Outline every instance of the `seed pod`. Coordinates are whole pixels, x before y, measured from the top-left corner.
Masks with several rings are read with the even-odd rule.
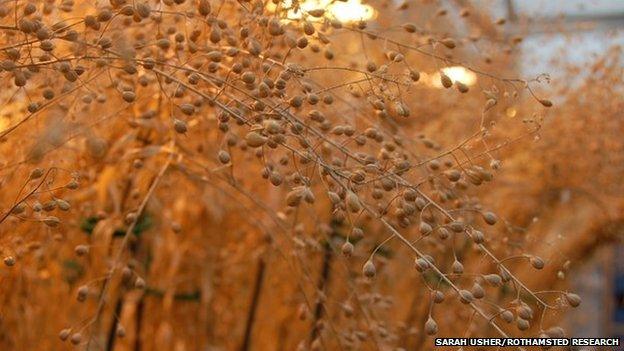
[[[502,319],[506,322],[509,323],[513,322],[514,317],[512,312],[508,310],[506,310],[501,313],[501,315]]]
[[[516,322],[517,324],[517,328],[522,331],[524,331],[530,328],[530,322],[522,318],[518,318]]]
[[[540,270],[544,268],[544,262],[540,257],[536,256],[532,256],[530,259],[530,262],[532,266],[536,269]]]
[[[321,17],[325,14],[325,10],[323,9],[313,9],[308,11],[308,14],[314,17]]]
[[[498,219],[497,220],[497,216],[492,212],[489,212],[489,211],[482,214],[484,220],[487,224],[492,225],[496,224]]]
[[[74,250],[76,255],[79,256],[83,256],[89,253],[89,246],[85,245],[77,245]]]
[[[549,337],[554,338],[561,338],[565,337],[565,332],[563,328],[556,326],[557,327],[552,327],[546,330],[545,332]]]
[[[191,104],[186,103],[179,106],[182,112],[186,115],[191,115],[195,113],[195,107]]]
[[[82,337],[81,333],[77,332],[77,333],[72,334],[70,338],[70,342],[75,345],[77,345],[81,342],[82,338]]]
[[[3,261],[6,266],[11,267],[15,265],[16,261],[15,257],[13,256],[8,256],[4,258]]]
[[[425,222],[421,222],[419,228],[421,235],[425,236],[429,235],[432,231],[432,226]]]
[[[469,87],[465,84],[461,82],[458,81],[454,84],[456,84],[457,90],[461,93],[467,93],[469,91]]]
[[[540,104],[541,104],[546,107],[552,107],[553,105],[553,103],[549,100],[545,99],[541,99],[539,100]]]
[[[122,94],[122,96],[123,100],[129,103],[133,102],[136,98],[136,94],[134,92],[130,91],[124,91]]]
[[[80,286],[77,291],[77,299],[79,302],[83,302],[86,300],[89,290],[87,286],[83,285],[84,286]]]
[[[56,199],[56,203],[57,203],[59,209],[63,211],[69,211],[71,206],[70,203],[65,200],[61,199]]]
[[[291,207],[295,207],[299,205],[303,196],[301,189],[296,188],[289,192],[286,197],[286,201],[287,205]]]
[[[446,240],[450,235],[449,231],[445,228],[444,229],[443,227],[438,229],[438,237],[442,240]]]
[[[484,297],[485,295],[485,291],[481,285],[477,283],[474,283],[473,288],[472,286],[471,292],[476,299],[480,299]]]
[[[450,49],[454,49],[456,46],[456,44],[454,40],[450,38],[447,38],[440,41],[444,46]]]
[[[59,225],[61,221],[60,220],[59,218],[52,216],[48,216],[43,219],[42,222],[49,227],[55,227]]]
[[[363,269],[363,273],[365,277],[369,278],[373,278],[376,274],[376,268],[372,260],[369,260],[364,264]]]
[[[474,300],[474,296],[473,295],[470,291],[466,290],[460,290],[459,293],[460,301],[465,304],[469,304],[470,303]]]
[[[186,133],[188,129],[187,124],[186,122],[179,119],[175,118],[173,122],[174,128],[174,129],[177,133],[182,134]]]
[[[409,33],[413,33],[417,31],[417,26],[412,23],[406,23],[402,25],[402,27],[405,31]]]
[[[44,170],[41,168],[36,168],[32,170],[29,176],[29,180],[32,180],[37,179],[44,175]]]
[[[345,198],[347,206],[347,207],[352,213],[356,213],[359,212],[362,208],[359,199],[357,195],[351,191],[347,191],[346,198]]]
[[[308,35],[313,35],[315,32],[315,28],[312,23],[308,22],[309,21],[304,21],[302,25],[302,28],[305,34]]]
[[[522,305],[516,308],[516,311],[519,317],[523,319],[529,320],[533,318],[533,310],[527,305],[523,303]]]
[[[209,15],[211,11],[211,6],[209,1],[207,0],[200,0],[198,4],[198,11],[200,15],[204,16],[204,17]]]
[[[454,232],[456,233],[460,233],[464,231],[465,227],[463,222],[461,221],[454,221],[449,224],[449,228]]]
[[[458,274],[462,274],[464,271],[463,263],[462,265],[460,261],[455,260],[452,265],[452,269],[453,273]]]
[[[429,317],[425,324],[424,331],[425,329],[426,334],[431,336],[437,334],[438,330],[438,326],[434,319],[430,317]]]
[[[423,272],[424,272],[430,268],[430,264],[429,263],[426,259],[422,258],[417,258],[415,261],[415,266],[418,271],[422,273]]]
[[[485,275],[484,278],[490,285],[495,286],[499,286],[502,284],[502,280],[500,276],[496,274],[487,274],[489,275]]]
[[[438,304],[443,302],[445,297],[443,292],[439,290],[435,290],[432,294],[433,301]]]
[[[267,138],[257,132],[253,131],[247,134],[245,138],[247,145],[253,148],[261,147],[263,145],[267,142]]]
[[[346,257],[351,257],[354,251],[354,245],[348,241],[344,243],[341,248],[342,254]]]
[[[472,238],[475,244],[482,244],[484,241],[484,235],[481,231],[475,230],[473,230],[472,233]]]
[[[449,88],[453,85],[453,83],[451,79],[443,72],[441,72],[440,75],[440,81],[443,87],[448,89]]]
[[[126,331],[124,327],[120,325],[119,325],[116,330],[115,332],[117,337],[122,338],[124,338],[126,335]]]
[[[137,277],[134,283],[134,287],[138,289],[144,289],[146,286],[145,280],[139,277]]]
[[[72,331],[68,328],[61,330],[58,335],[59,337],[62,341],[66,341],[69,337],[71,332]]]
[[[572,293],[566,293],[565,296],[566,299],[569,304],[573,307],[578,307],[581,303],[582,300],[581,299],[579,295]]]
[[[140,3],[136,5],[136,11],[139,16],[144,19],[149,17],[151,12],[151,7],[146,3]]]
[[[231,160],[230,154],[226,151],[224,150],[220,150],[218,154],[218,157],[219,161],[223,164],[228,164]]]

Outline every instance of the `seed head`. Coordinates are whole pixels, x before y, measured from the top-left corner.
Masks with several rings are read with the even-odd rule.
[[[530,262],[532,266],[536,269],[540,270],[544,268],[544,262],[540,257],[536,256],[532,256],[530,259]]]
[[[345,257],[351,257],[354,251],[354,245],[348,241],[347,241],[342,245],[341,249],[342,253]]]
[[[566,293],[565,296],[566,299],[569,304],[573,307],[578,307],[581,303],[582,300],[581,299],[579,295],[572,293]]]
[[[438,326],[434,319],[431,317],[429,317],[425,324],[424,331],[425,329],[426,334],[431,336],[437,334],[438,330]]]
[[[6,266],[11,267],[15,265],[16,261],[15,257],[13,256],[8,256],[4,258],[3,261]]]
[[[363,273],[365,277],[369,278],[373,278],[376,274],[376,268],[372,260],[369,260],[364,264],[363,269]]]

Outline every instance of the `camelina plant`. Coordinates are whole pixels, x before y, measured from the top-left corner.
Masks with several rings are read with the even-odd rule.
[[[0,273],[0,349],[14,350],[432,350],[432,336],[555,337],[566,333],[559,323],[563,312],[580,304],[582,298],[554,280],[571,266],[566,259],[552,260],[547,249],[519,237],[541,210],[527,201],[522,189],[541,194],[547,171],[520,165],[572,162],[549,120],[566,98],[574,89],[554,91],[547,75],[521,77],[517,68],[520,37],[506,35],[504,19],[492,19],[465,1],[412,0],[399,4],[386,0],[360,1],[166,0],[7,0],[0,2],[1,66],[0,253],[5,264]],[[619,107],[596,98],[589,103],[616,111]],[[530,185],[509,190],[505,185],[520,180]],[[541,149],[529,147],[542,139]]]

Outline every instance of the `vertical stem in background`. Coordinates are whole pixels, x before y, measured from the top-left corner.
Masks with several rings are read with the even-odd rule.
[[[258,265],[255,284],[252,296],[251,304],[249,310],[245,330],[243,342],[241,346],[241,351],[248,351],[250,347],[251,337],[252,332],[258,305],[260,293],[262,289],[264,278],[265,268],[265,264],[264,260],[260,257]]]
[[[331,262],[332,262],[333,254],[330,242],[329,241],[324,244],[324,253],[321,271],[321,276],[319,277],[319,281],[317,285],[318,290],[321,294],[325,293],[328,280],[329,281]],[[323,316],[324,304],[324,299],[318,299],[315,306],[313,322],[310,338],[311,342],[317,337],[319,332],[318,322]],[[332,221],[332,232],[328,240],[332,240],[336,234],[337,229],[336,228],[337,224]]]
[[[143,315],[144,311],[144,307],[145,303],[144,298],[144,294],[140,299],[140,300],[137,306],[136,317],[136,325],[135,342],[134,351],[140,351],[141,349],[141,332]]]

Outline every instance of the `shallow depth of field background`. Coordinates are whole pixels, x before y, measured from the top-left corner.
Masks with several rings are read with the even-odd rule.
[[[0,258],[0,350],[214,351],[227,350],[432,350],[432,337],[424,327],[429,317],[435,317],[437,337],[501,336],[456,297],[454,290],[414,268],[414,254],[395,239],[385,242],[390,232],[372,216],[347,214],[348,221],[337,220],[326,190],[335,183],[319,181],[321,168],[293,151],[262,146],[263,153],[243,144],[250,127],[231,118],[225,133],[219,108],[194,95],[195,89],[237,106],[251,103],[241,91],[200,80],[198,86],[183,84],[193,78],[179,67],[204,59],[197,72],[208,72],[209,26],[193,17],[186,22],[178,8],[196,9],[196,0],[170,6],[151,0],[152,16],[164,15],[162,27],[147,19],[104,27],[113,37],[112,51],[121,56],[101,64],[90,58],[80,61],[87,69],[77,82],[66,83],[60,73],[45,66],[23,89],[13,86],[14,72],[3,66],[0,99],[0,214]],[[485,309],[514,309],[520,300],[533,307],[530,327],[519,329],[514,323],[499,322],[508,335],[534,337],[560,326],[571,336],[624,336],[624,97],[624,2],[613,0],[566,1],[526,0],[375,0],[367,2],[376,12],[365,29],[349,30],[314,21],[328,35],[331,60],[321,39],[308,35],[322,50],[288,48],[279,40],[261,42],[304,68],[315,89],[332,94],[334,103],[293,108],[294,113],[305,117],[311,108],[322,110],[330,123],[354,125],[358,135],[372,125],[404,141],[395,147],[418,160],[426,160],[469,139],[451,158],[447,153],[439,160],[481,166],[494,173],[494,180],[466,189],[459,199],[445,196],[448,189],[432,180],[438,169],[427,164],[400,177],[422,185],[449,207],[474,205],[464,219],[484,230],[487,246],[501,259],[508,257],[509,269],[530,291],[486,286]],[[367,93],[382,86],[382,80],[358,81],[368,60],[387,64],[392,41],[374,37],[371,32],[436,53],[437,57],[412,51],[402,52],[410,66],[420,71],[420,80],[405,88],[387,84],[389,100],[402,99],[412,114],[380,117]],[[462,259],[466,273],[456,281],[470,289],[485,274],[499,272],[469,240],[458,239],[451,251],[447,241],[421,243],[442,267],[449,268],[455,259]],[[313,150],[337,166],[344,157],[332,152],[327,140],[388,160],[395,146],[369,141],[363,151],[341,133],[327,133],[329,139],[317,138]],[[0,27],[2,61],[14,45],[22,50],[19,60],[26,67],[40,51],[23,33],[12,35]],[[316,202],[287,207],[288,196],[300,180],[289,177],[300,172],[310,176]],[[14,212],[15,201],[40,180],[27,179],[34,168],[55,169],[43,190],[26,199],[24,212]],[[210,1],[238,37],[242,5],[256,2]],[[109,1],[75,1],[72,11],[58,16],[73,22],[108,5]],[[95,44],[77,49],[59,39],[53,59],[97,52]],[[471,88],[466,94],[440,86],[440,70]],[[349,258],[341,253],[345,240],[352,240],[352,221],[364,230]],[[262,177],[265,161],[275,166],[285,179],[275,186]],[[62,198],[72,205],[68,212],[57,208],[35,212],[33,206]],[[224,57],[214,75],[235,81],[229,67],[238,57]],[[459,47],[428,46],[426,37],[455,37]],[[528,89],[505,82],[499,77],[541,78]],[[400,26],[411,21],[429,33],[413,40]],[[153,71],[142,68],[147,54],[168,62]],[[184,45],[199,22],[201,43],[191,51]],[[373,280],[362,276],[363,266],[371,256],[377,271]],[[445,302],[433,305],[429,301],[431,288],[445,290]],[[490,227],[475,212],[493,210],[499,221]],[[373,209],[383,208],[396,195],[389,190],[381,206],[362,189]],[[80,24],[75,29],[97,44],[99,33]],[[30,102],[50,103],[43,112],[27,117]],[[8,0],[1,5],[11,10],[0,25],[12,27],[14,3]],[[563,296],[572,291],[582,298],[581,305],[573,309]],[[547,299],[557,308],[542,310],[530,290]],[[412,222],[404,232],[419,244],[418,228]],[[537,255],[546,263],[544,269],[534,269],[528,259]],[[196,104],[194,115],[179,112],[182,102]],[[159,52],[155,40],[170,37],[172,45]],[[40,97],[47,87],[53,87],[56,98],[46,102]],[[480,119],[488,132],[484,139],[469,137],[478,131]],[[482,115],[485,105],[494,94],[498,104]],[[297,19],[283,24],[301,35]],[[301,86],[289,83],[287,96],[301,90]],[[304,145],[288,139],[295,151],[307,150]],[[58,334],[81,335],[74,343]],[[271,70],[287,68],[275,58]],[[135,59],[137,72],[123,72]],[[86,297],[77,298],[81,286],[88,286]],[[553,102],[552,108],[538,102],[541,97]],[[405,72],[392,62],[389,72]],[[120,277],[122,267],[130,268],[128,277]],[[34,2],[62,5],[65,0]],[[42,21],[52,23],[59,10]],[[137,92],[133,101],[121,93]],[[343,27],[355,27],[357,22],[344,21]],[[262,74],[259,64],[248,69]],[[175,33],[186,39],[176,44]],[[219,159],[227,149],[229,160]],[[49,223],[50,214],[61,223]],[[132,46],[143,39],[150,44]],[[467,8],[471,16],[458,15]]]

